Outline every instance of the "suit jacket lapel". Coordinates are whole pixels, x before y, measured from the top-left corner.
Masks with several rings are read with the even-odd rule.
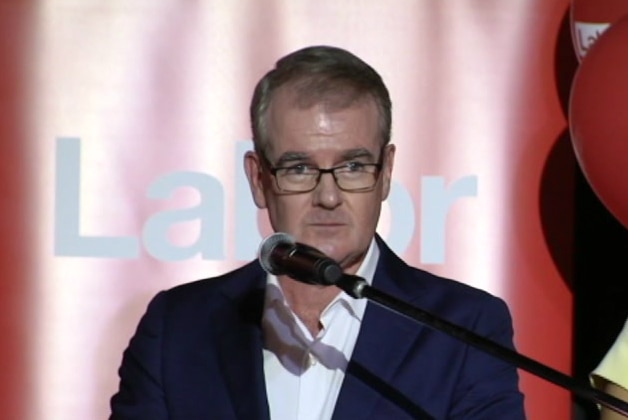
[[[265,283],[265,277],[260,267],[255,276],[254,284],[245,288],[225,288],[225,296],[233,302],[225,313],[222,328],[217,337],[218,345],[218,355],[225,380],[230,393],[235,410],[239,419],[270,419],[267,400],[263,367],[263,348],[262,332],[260,327],[264,301]]]
[[[377,418],[376,406],[383,397],[388,401],[383,402],[396,405],[408,413],[408,417],[417,418],[430,418],[421,408],[413,404],[391,385],[412,345],[415,341],[414,337],[418,336],[425,327],[411,321],[376,304],[369,302],[362,323],[357,341],[343,382],[334,413],[334,419],[354,419]],[[373,286],[379,290],[410,302],[415,300],[422,292],[420,285],[410,290],[399,289],[395,280],[396,276],[403,276],[407,265],[395,256],[382,241],[378,240],[380,251],[380,258],[374,279]]]

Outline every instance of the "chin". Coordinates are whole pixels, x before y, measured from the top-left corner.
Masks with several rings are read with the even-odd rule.
[[[348,259],[353,259],[351,256],[356,254],[355,248],[349,246],[345,244],[334,244],[330,243],[328,244],[322,244],[317,247],[318,250],[322,252],[329,257],[342,264]]]

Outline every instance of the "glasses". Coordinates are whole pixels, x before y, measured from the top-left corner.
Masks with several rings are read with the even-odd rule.
[[[270,167],[269,170],[274,177],[278,188],[281,192],[290,193],[304,193],[312,191],[317,187],[323,174],[332,174],[335,182],[339,189],[349,192],[357,192],[368,191],[374,188],[378,180],[379,174],[383,166],[380,158],[379,163],[364,163],[357,161],[351,161],[335,167],[324,169],[313,166],[303,163],[291,166],[279,167]]]

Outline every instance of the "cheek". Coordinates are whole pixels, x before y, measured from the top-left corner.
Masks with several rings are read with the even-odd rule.
[[[357,231],[369,232],[376,227],[380,214],[382,202],[382,191],[379,190],[363,197],[356,197],[356,200],[353,200],[352,206],[355,226]]]
[[[306,213],[308,204],[304,198],[296,195],[292,196],[279,196],[269,193],[266,197],[268,212],[271,224],[276,231],[285,231],[294,232],[299,223],[303,218]]]

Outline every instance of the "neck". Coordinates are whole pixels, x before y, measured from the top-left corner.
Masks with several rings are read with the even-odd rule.
[[[337,286],[329,286],[311,285],[302,283],[285,276],[280,276],[278,280],[288,304],[292,310],[301,320],[315,337],[321,329],[320,320],[322,312],[329,304],[341,291]]]

